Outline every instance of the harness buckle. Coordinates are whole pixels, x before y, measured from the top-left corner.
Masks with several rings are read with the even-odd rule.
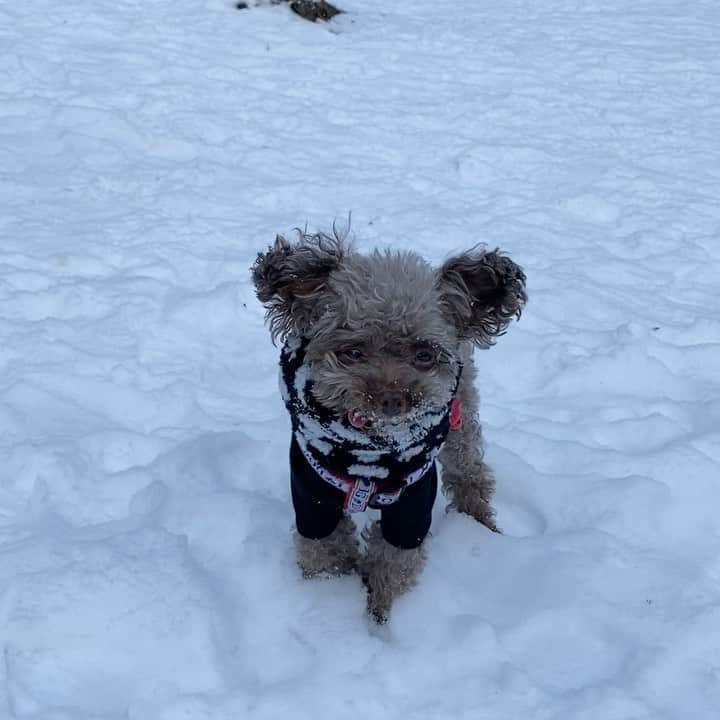
[[[462,428],[463,421],[462,414],[462,401],[456,397],[452,399],[449,418],[450,430],[458,430]]]

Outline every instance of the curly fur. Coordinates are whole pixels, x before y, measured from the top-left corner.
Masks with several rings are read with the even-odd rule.
[[[404,549],[393,546],[383,538],[380,522],[375,522],[363,530],[363,539],[366,544],[366,551],[360,563],[360,573],[368,592],[367,599],[367,608],[369,615],[379,623],[387,622],[395,598],[409,591],[414,587],[425,564],[427,555],[424,543],[415,549]]]
[[[477,249],[445,261],[440,271],[443,303],[447,312],[453,319],[461,336],[478,345],[488,346],[493,344],[498,336],[504,333],[511,320],[519,317],[527,297],[525,290],[525,273],[511,259],[497,250],[488,252],[483,249]]]
[[[478,247],[450,258],[437,270],[413,251],[358,253],[337,236],[301,233],[293,244],[280,235],[266,253],[260,253],[252,270],[258,297],[265,306],[273,340],[296,334],[307,340],[306,357],[312,374],[314,399],[338,415],[359,411],[371,420],[372,432],[398,433],[415,412],[446,407],[452,396],[459,367],[464,366],[458,393],[463,405],[463,428],[450,434],[440,454],[443,488],[452,508],[470,515],[491,529],[496,530],[491,501],[494,485],[492,472],[483,461],[482,433],[477,414],[479,402],[475,386],[476,372],[472,362],[473,346],[491,346],[521,312],[527,299],[524,271],[503,253]],[[375,525],[367,537],[367,552],[360,565],[369,592],[368,609],[377,619],[386,618],[394,597],[412,586],[422,566],[426,550],[400,550],[384,541]],[[345,525],[323,541],[298,539],[299,560],[305,574],[345,571],[358,561]],[[401,412],[389,416],[385,399],[390,395],[401,398]],[[418,362],[429,353],[431,362]]]
[[[481,426],[478,415],[479,400],[475,382],[477,372],[469,352],[458,392],[463,408],[463,426],[449,435],[439,455],[439,460],[442,467],[441,479],[443,491],[450,501],[448,508],[470,515],[493,531],[497,531],[491,500],[495,485],[492,470],[483,462],[484,450]]]
[[[314,318],[322,315],[318,302],[330,273],[338,268],[345,252],[340,238],[319,233],[314,235],[301,234],[302,242],[293,245],[279,235],[266,253],[259,253],[252,270],[252,274],[258,298],[267,308],[267,318],[274,341],[291,333],[302,335],[311,327]]]
[[[298,562],[304,577],[308,578],[320,575],[339,575],[350,574],[357,569],[360,557],[359,552],[359,542],[357,537],[355,524],[349,516],[344,515],[331,535],[325,538],[317,539],[309,539],[295,533],[295,540]]]

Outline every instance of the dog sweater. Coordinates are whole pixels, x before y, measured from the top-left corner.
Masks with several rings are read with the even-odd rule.
[[[396,503],[407,488],[428,479],[431,473],[435,478],[435,460],[453,423],[457,422],[458,404],[454,399],[462,369],[459,365],[452,400],[443,408],[418,414],[396,431],[385,435],[376,435],[353,427],[346,417],[339,417],[316,401],[313,395],[310,369],[304,360],[307,341],[293,336],[288,339],[281,352],[281,391],[292,421],[293,439],[291,458],[295,480],[306,478],[317,488],[317,478],[340,491],[343,508],[350,512],[360,512],[369,507],[382,508]],[[297,493],[302,491],[301,482],[293,491],[297,511]]]

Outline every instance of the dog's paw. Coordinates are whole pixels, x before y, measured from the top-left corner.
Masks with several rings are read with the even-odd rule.
[[[444,470],[443,475],[443,492],[450,501],[446,508],[447,512],[454,511],[468,515],[484,525],[493,532],[500,532],[495,521],[495,512],[490,502],[494,489],[494,482],[492,473],[488,467],[481,463],[478,467],[478,472],[456,473]]]
[[[488,502],[481,498],[465,495],[458,499],[453,499],[446,507],[447,512],[454,511],[468,515],[476,520],[492,531],[498,533],[502,533],[496,524],[494,511]]]
[[[378,625],[383,625],[388,622],[390,615],[391,607],[387,601],[382,601],[375,592],[373,593],[368,583],[367,578],[363,578],[363,582],[367,590],[367,614],[371,621]]]
[[[353,574],[357,569],[357,562],[355,558],[349,557],[342,557],[331,561],[328,563],[318,564],[315,560],[308,562],[298,558],[298,565],[301,571],[303,578],[308,579],[320,577],[336,577]]]
[[[351,574],[357,571],[360,558],[358,539],[355,534],[355,525],[349,517],[344,516],[332,534],[325,538],[319,539],[305,538],[296,532],[294,536],[297,555],[297,562],[304,578],[341,576]]]
[[[353,574],[357,571],[359,558],[356,546],[351,545],[341,548],[330,546],[322,540],[307,540],[303,538],[298,544],[298,554],[297,563],[304,578],[327,577],[334,577]]]
[[[383,600],[380,596],[380,594],[373,591],[371,576],[366,567],[361,576],[361,580],[366,590],[366,608],[368,618],[377,625],[383,625],[387,623],[389,619],[391,606],[387,597]]]

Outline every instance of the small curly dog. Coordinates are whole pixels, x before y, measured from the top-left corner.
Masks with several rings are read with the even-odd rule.
[[[452,508],[472,516],[491,530],[497,531],[490,502],[494,487],[493,473],[484,462],[472,346],[490,346],[520,312],[527,298],[523,270],[500,251],[473,250],[450,258],[437,270],[413,251],[359,253],[336,235],[299,233],[298,241],[290,242],[280,235],[266,253],[260,253],[252,270],[257,296],[264,305],[273,340],[281,338],[281,386],[293,429],[290,452],[291,490],[296,519],[298,563],[305,577],[359,572],[368,591],[368,613],[379,623],[387,621],[394,598],[413,587],[426,560],[425,544],[438,485],[436,458],[442,464],[442,486]],[[363,554],[351,514],[369,507],[380,509],[381,518],[362,532],[365,549]]]

